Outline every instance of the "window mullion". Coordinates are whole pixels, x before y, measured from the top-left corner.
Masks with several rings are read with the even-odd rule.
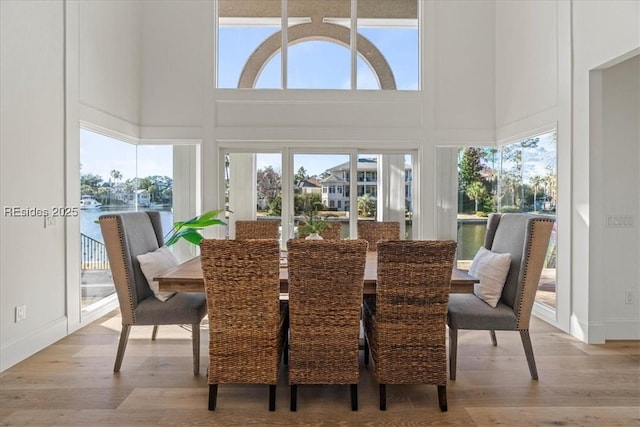
[[[351,0],[351,22],[350,43],[351,65],[351,89],[356,91],[357,87],[357,0]]]
[[[288,66],[288,0],[281,0],[281,44],[281,85],[282,89],[287,89],[288,85],[288,76],[287,72]]]

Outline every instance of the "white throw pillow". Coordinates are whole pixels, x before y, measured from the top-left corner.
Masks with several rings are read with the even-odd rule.
[[[472,276],[479,279],[479,283],[474,284],[474,294],[492,307],[496,307],[501,295],[510,268],[511,258],[511,254],[507,253],[495,253],[490,251],[483,247],[480,247],[472,262],[469,273]]]
[[[151,289],[154,293],[157,299],[164,302],[176,293],[174,292],[159,292],[159,283],[153,280],[153,278],[178,265],[178,261],[167,246],[163,246],[154,251],[137,256],[142,271]]]

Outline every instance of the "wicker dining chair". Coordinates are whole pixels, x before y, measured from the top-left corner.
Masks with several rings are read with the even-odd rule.
[[[386,410],[386,384],[437,384],[440,411],[447,411],[446,391],[447,377],[446,336],[446,317],[450,283],[456,248],[456,241],[406,241],[390,240],[377,243],[378,254],[377,287],[375,299],[366,299],[363,308],[363,320],[365,332],[365,364],[368,364],[370,354],[373,361],[376,380],[379,384],[379,410]]]
[[[252,240],[226,240],[204,239],[201,243],[201,262],[204,280],[209,320],[209,369],[208,373],[209,395],[208,410],[215,410],[216,405],[218,384],[238,383],[269,384],[269,410],[274,411],[280,359],[285,344],[287,327],[287,308],[279,302],[280,281],[279,276],[280,248],[276,239]]]
[[[341,238],[342,223],[337,221],[327,221],[320,235],[324,240],[340,240]],[[309,235],[302,231],[298,231],[298,238],[305,238]],[[298,223],[299,227],[305,224],[303,220]]]
[[[246,221],[240,220],[235,222],[235,240],[258,239],[279,239],[279,231],[280,221],[274,220],[248,220]]]
[[[290,321],[289,356],[290,410],[297,411],[297,386],[301,384],[350,384],[352,410],[358,410],[357,387],[359,380],[359,343],[360,317],[367,246],[365,240],[315,240],[293,239],[288,241],[289,299]]]
[[[510,266],[500,298],[495,308],[489,305],[473,294],[452,294],[449,303],[447,319],[449,330],[449,375],[453,381],[456,377],[458,329],[489,330],[493,345],[497,346],[496,330],[519,331],[532,380],[539,380],[529,333],[529,322],[555,219],[546,216],[516,213],[490,214],[488,221],[484,244],[485,248],[500,254],[508,253],[512,256]]]
[[[357,226],[358,238],[366,240],[369,246],[368,251],[376,251],[376,245],[379,240],[396,240],[400,239],[400,223],[392,221],[380,222],[359,220]]]
[[[113,372],[120,371],[131,327],[138,325],[154,325],[151,339],[155,340],[159,325],[191,325],[192,331],[193,369],[194,375],[199,375],[200,341],[200,324],[206,313],[206,305],[204,293],[194,293],[179,292],[164,302],[156,298],[140,266],[137,256],[153,252],[164,244],[160,213],[155,211],[148,211],[101,215],[99,221],[109,261],[111,271],[119,303],[122,320],[122,328]]]

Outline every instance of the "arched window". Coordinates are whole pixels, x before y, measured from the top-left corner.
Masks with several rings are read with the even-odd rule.
[[[419,55],[418,0],[397,0],[380,7],[372,2],[358,2],[357,16],[351,16],[351,0],[345,0],[328,3],[311,0],[285,2],[286,7],[281,9],[282,2],[247,1],[243,2],[220,0],[218,12],[218,74],[217,84],[219,88],[352,89],[419,90]],[[288,24],[286,28],[281,27],[283,17]]]

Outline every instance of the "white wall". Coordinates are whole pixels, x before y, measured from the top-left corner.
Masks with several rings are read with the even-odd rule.
[[[601,175],[590,170],[590,157],[595,150],[607,151],[598,133],[592,135],[592,107],[597,106],[599,94],[591,89],[593,71],[607,68],[611,63],[625,57],[640,46],[640,2],[632,1],[573,1],[573,76],[572,141],[573,145],[572,156],[572,250],[572,334],[590,342],[603,342],[607,337],[606,313],[607,297],[612,291],[608,282],[592,274],[590,264],[585,262],[600,259],[605,255],[603,241],[605,222],[600,218],[591,218],[592,211],[597,205],[591,201],[591,197],[609,190],[602,186]]]
[[[64,184],[64,143],[63,4],[59,1],[1,1],[0,6],[0,70],[1,114],[0,118],[1,168],[0,195],[3,212],[0,222],[0,337],[0,370],[3,370],[66,335],[64,219],[56,218],[55,225],[45,228],[43,216],[10,217],[3,211],[8,207],[49,209],[65,205]],[[15,307],[26,303],[27,319],[18,323],[14,322]]]
[[[496,6],[496,133],[498,142],[506,142],[532,134],[557,123],[558,135],[558,175],[559,195],[558,218],[559,244],[558,295],[558,324],[582,340],[601,343],[605,339],[609,314],[631,309],[616,303],[612,305],[607,302],[607,295],[624,293],[623,284],[612,286],[610,269],[604,277],[602,268],[594,273],[591,269],[606,257],[603,243],[604,223],[600,216],[594,217],[594,208],[600,205],[592,200],[594,188],[600,195],[616,193],[608,188],[616,181],[604,182],[601,169],[595,174],[590,169],[590,153],[606,153],[606,147],[590,137],[590,107],[596,99],[590,99],[589,72],[638,48],[640,41],[640,3],[636,1],[575,1],[571,3],[560,1],[497,1]],[[620,272],[620,281],[633,278],[627,272]],[[607,244],[627,246],[615,238]],[[630,157],[637,170],[637,154]],[[635,290],[637,279],[631,283]],[[630,257],[636,253],[631,247]],[[611,91],[608,96],[616,98]]]
[[[428,126],[433,133],[432,139],[439,145],[448,145],[491,144],[495,143],[495,98],[496,94],[495,77],[495,5],[493,1],[440,1],[433,5],[426,2],[427,18],[433,13],[433,21],[428,21],[424,28],[424,46],[432,46],[433,53],[427,49],[425,56],[427,60],[423,72],[427,80],[424,103],[432,107],[433,111],[427,110],[434,118],[427,117]]]
[[[542,1],[530,0],[526,1],[496,1],[496,76],[496,133],[499,141],[511,138],[545,126],[557,120],[558,78],[558,27],[557,6],[554,1]]]
[[[143,127],[141,136],[146,138],[163,137],[201,137],[201,127],[203,122],[204,72],[204,63],[213,53],[205,49],[205,24],[213,25],[213,15],[202,1],[155,1],[142,3],[142,25],[139,30],[142,38],[142,110],[140,123]]]
[[[141,97],[141,4],[136,1],[121,1],[100,0],[96,1],[82,1],[69,3],[68,7],[79,7],[79,79],[80,119],[91,123],[134,138],[139,136],[138,127],[140,123]]]
[[[637,265],[640,258],[640,240],[637,233],[640,210],[640,165],[638,161],[640,153],[640,124],[638,120],[640,113],[640,54],[602,71],[601,139],[592,137],[592,141],[601,146],[592,149],[591,167],[592,218],[592,270],[592,285],[600,296],[591,298],[591,309],[605,318],[605,339],[640,339],[640,304],[637,297],[640,293],[640,280],[637,274]],[[609,216],[615,215],[632,216],[634,220],[632,227],[617,227],[608,225]],[[625,304],[625,291],[633,292],[633,304]]]

